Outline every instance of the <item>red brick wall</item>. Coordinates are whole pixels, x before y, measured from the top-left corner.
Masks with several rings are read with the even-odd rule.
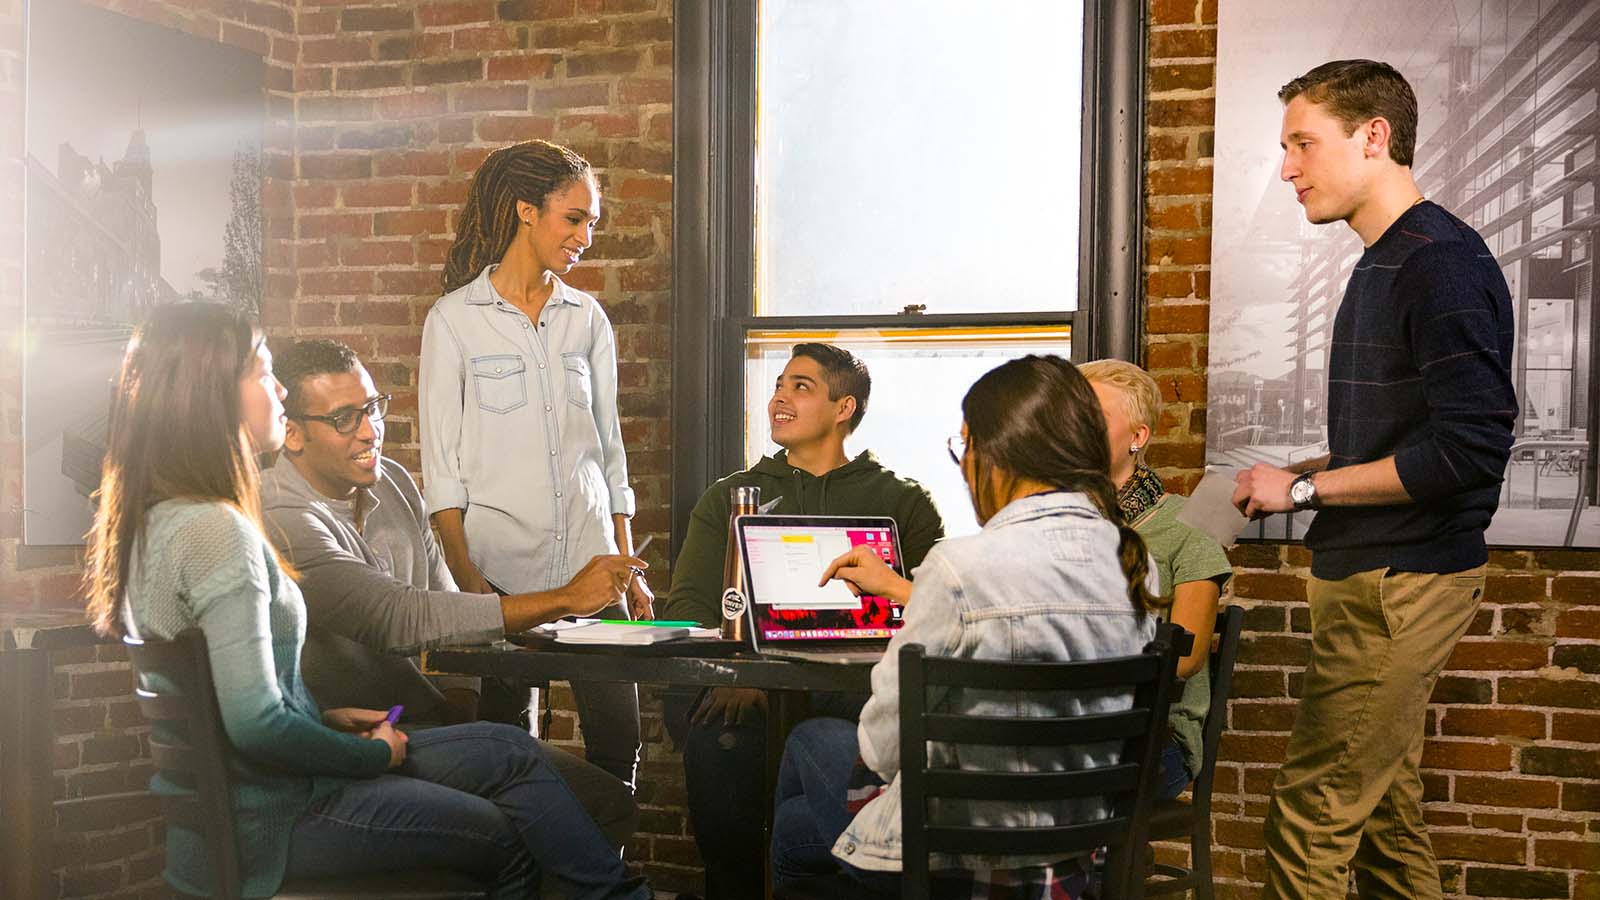
[[[437,293],[439,264],[468,175],[490,148],[523,137],[546,136],[574,145],[600,168],[606,203],[599,239],[571,280],[605,302],[618,333],[625,435],[640,504],[639,532],[658,533],[655,584],[666,585],[671,194],[671,17],[669,0],[395,0],[363,6],[341,1],[99,0],[103,4],[269,54],[273,90],[266,190],[269,286],[264,319],[276,333],[339,335],[371,361],[378,381],[402,398],[391,418],[390,447],[415,468],[415,360],[422,318]],[[1592,553],[1496,553],[1487,604],[1436,693],[1426,762],[1430,819],[1452,897],[1600,897],[1593,821],[1600,810],[1600,564]],[[1147,269],[1147,358],[1169,401],[1153,460],[1173,487],[1192,485],[1204,456],[1216,2],[1151,0]],[[1248,637],[1219,774],[1217,864],[1223,896],[1253,897],[1260,878],[1261,813],[1292,711],[1305,651],[1304,553],[1296,548],[1257,545],[1236,553],[1235,601],[1250,607]],[[0,257],[0,609],[73,605],[74,555],[18,550],[20,483],[21,0],[0,2]],[[89,795],[139,783],[145,771],[131,750],[123,676],[114,657],[78,652],[59,658],[55,705],[60,796]],[[631,853],[663,888],[693,886],[697,858],[682,816],[681,768],[663,745],[657,707],[647,702],[643,833]],[[159,833],[136,836],[147,812],[132,808],[94,821],[122,852],[113,863],[76,830],[63,828],[62,845],[78,857],[63,879],[72,897],[151,888]],[[555,739],[573,737],[569,695],[557,688]]]
[[[1494,552],[1484,604],[1469,633],[1450,659],[1429,713],[1423,764],[1429,826],[1449,897],[1600,898],[1600,586],[1600,552]],[[1203,460],[1206,343],[1210,289],[1209,271],[1217,4],[1214,0],[1151,0],[1147,227],[1147,358],[1169,401],[1155,459],[1168,482],[1191,484]],[[1236,571],[1229,600],[1248,607],[1245,639],[1217,775],[1215,863],[1221,897],[1256,897],[1262,876],[1262,817],[1293,716],[1309,642],[1305,586],[1310,556],[1299,546],[1245,545],[1233,554]]]
[[[52,715],[55,728],[55,797],[88,800],[59,814],[56,847],[60,897],[170,897],[159,875],[164,863],[164,825],[157,800],[148,796],[118,797],[121,792],[143,791],[150,774],[146,728],[131,698],[131,678],[122,649],[113,646],[53,651]],[[24,166],[23,79],[25,66],[21,0],[0,0],[0,233],[0,405],[0,612],[82,609],[78,585],[82,556],[73,548],[21,548],[21,460],[22,190]],[[288,97],[298,45],[294,32],[294,0],[254,0],[228,3],[185,0],[88,0],[91,4],[261,54],[267,63],[266,88],[269,120],[265,148],[270,160],[288,160]],[[267,211],[268,232],[277,224],[271,209]],[[273,191],[276,180],[270,176],[264,189]]]
[[[388,436],[391,455],[417,469],[415,366],[423,318],[439,291],[440,267],[470,175],[490,149],[539,136],[571,145],[596,165],[604,196],[604,216],[594,245],[568,281],[602,298],[618,338],[620,401],[632,479],[639,501],[635,539],[656,533],[657,587],[667,584],[670,305],[672,27],[670,0],[274,0],[92,0],[112,10],[261,53],[269,62],[263,203],[267,286],[262,322],[277,335],[335,335],[357,348],[384,389],[397,394]],[[0,611],[78,608],[79,553],[69,549],[19,548],[21,499],[20,380],[23,68],[22,0],[0,0],[0,214],[0,489]],[[84,650],[57,658],[58,797],[93,796],[141,784],[148,772],[126,709],[126,668]],[[140,804],[107,804],[100,815],[62,821],[62,850],[74,859],[63,875],[64,897],[153,888],[161,835]],[[647,708],[645,828],[653,833],[629,849],[636,860],[662,860],[657,882],[691,884],[696,856],[681,813],[680,767],[661,745],[659,715]],[[558,689],[554,738],[575,737],[569,697]],[[79,827],[97,826],[92,853]]]
[[[669,440],[672,30],[669,0],[430,0],[373,4],[303,0],[298,20],[301,59],[294,72],[294,154],[274,202],[284,213],[268,258],[282,273],[273,280],[266,320],[279,333],[335,336],[358,350],[383,390],[395,393],[385,452],[417,471],[416,364],[424,316],[440,292],[441,267],[471,175],[490,150],[517,140],[545,137],[575,148],[596,166],[604,199],[595,243],[566,281],[599,297],[613,323],[619,348],[619,403],[632,483],[639,497],[634,539],[655,533],[652,583],[663,592],[667,583]],[[628,851],[662,887],[693,885],[697,856],[682,816],[681,763],[664,747],[657,706],[646,703],[642,833]],[[556,688],[551,738],[567,745],[577,736],[570,692]]]

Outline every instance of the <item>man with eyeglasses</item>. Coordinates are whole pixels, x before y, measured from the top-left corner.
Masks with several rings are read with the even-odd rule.
[[[477,719],[477,678],[425,677],[413,657],[421,649],[442,644],[486,643],[565,615],[589,615],[622,599],[638,559],[621,556],[596,556],[566,586],[551,591],[505,596],[459,592],[430,530],[421,492],[405,468],[382,454],[390,395],[377,392],[372,378],[349,347],[329,339],[299,341],[274,356],[274,370],[285,388],[286,432],[282,457],[262,474],[262,510],[271,540],[296,570],[307,609],[307,636],[302,658],[303,678],[322,707],[385,708],[404,703],[406,724],[416,727]],[[614,845],[620,846],[633,832],[638,812],[627,786],[606,772],[548,745],[544,751]]]

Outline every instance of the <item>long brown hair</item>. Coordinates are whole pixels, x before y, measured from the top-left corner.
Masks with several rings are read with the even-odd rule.
[[[516,201],[526,202],[543,211],[548,198],[582,178],[592,177],[592,168],[586,159],[568,148],[542,140],[534,140],[501,148],[488,156],[475,174],[457,226],[457,236],[448,253],[443,272],[443,288],[447,293],[468,284],[488,266],[500,260],[510,246],[519,225],[516,208]]]
[[[1028,478],[1062,490],[1084,493],[1119,533],[1119,561],[1128,581],[1128,595],[1136,610],[1144,612],[1158,608],[1161,602],[1147,590],[1148,561],[1146,547],[1138,533],[1124,521],[1109,474],[1110,458],[1103,412],[1089,383],[1071,363],[1059,357],[1031,355],[1005,363],[985,374],[969,389],[961,405],[968,432],[968,450],[973,454],[979,506],[994,506],[995,498],[988,497],[989,467],[998,467],[1004,475]],[[986,518],[994,509],[979,512]]]
[[[108,448],[103,464],[95,521],[89,536],[89,562],[85,577],[89,616],[101,633],[116,636],[124,635],[123,614],[130,562],[142,538],[146,514],[155,503],[174,498],[218,500],[235,506],[260,527],[259,472],[241,410],[239,380],[250,372],[261,336],[248,314],[217,303],[187,302],[157,308],[138,330],[127,348],[110,414]]]

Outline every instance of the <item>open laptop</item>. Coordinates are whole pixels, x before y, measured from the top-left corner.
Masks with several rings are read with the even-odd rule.
[[[893,632],[903,625],[903,608],[886,598],[870,595],[854,596],[843,582],[834,580],[819,588],[817,583],[829,563],[855,546],[866,545],[875,549],[896,572],[905,575],[897,529],[893,518],[772,515],[743,515],[734,521],[746,575],[748,629],[754,650],[766,656],[838,663],[875,662],[883,653]]]

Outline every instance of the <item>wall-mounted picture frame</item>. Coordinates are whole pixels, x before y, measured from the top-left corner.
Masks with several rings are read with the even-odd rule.
[[[1326,453],[1327,350],[1333,319],[1362,244],[1343,223],[1312,227],[1279,177],[1280,87],[1325,60],[1366,57],[1391,63],[1404,74],[1417,94],[1420,116],[1413,174],[1424,194],[1477,229],[1499,261],[1512,293],[1516,335],[1513,377],[1522,410],[1488,541],[1503,547],[1599,547],[1600,361],[1596,359],[1595,264],[1596,211],[1600,4],[1578,0],[1371,0],[1335,4],[1313,0],[1230,0],[1219,7],[1207,459],[1211,466],[1239,468],[1261,461],[1281,465]],[[1300,540],[1312,515],[1278,515],[1249,526],[1245,538]]]
[[[31,0],[26,7],[26,151],[24,255],[23,540],[27,545],[81,545],[92,518],[91,496],[98,485],[111,394],[127,340],[151,307],[188,299],[204,299],[258,309],[261,291],[261,152],[265,113],[262,58],[247,51],[70,0]]]

